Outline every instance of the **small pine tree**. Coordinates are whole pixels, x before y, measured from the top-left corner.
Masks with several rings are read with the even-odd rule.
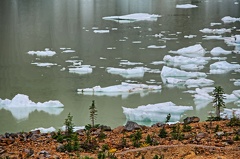
[[[224,94],[224,91],[222,87],[221,86],[217,86],[217,88],[216,86],[212,94],[213,98],[214,96],[213,103],[213,107],[217,108],[216,109],[216,110],[215,114],[216,112],[216,116],[219,120],[220,118],[220,111],[221,107],[225,107],[225,102],[222,100],[225,98],[223,94]]]
[[[92,104],[89,108],[90,112],[90,119],[92,123],[92,129],[95,125],[95,123],[94,123],[96,119],[97,111],[95,104],[95,102],[93,99]]]
[[[72,122],[73,115],[72,117],[70,113],[69,112],[67,119],[65,119],[65,123],[64,123],[66,127],[65,133],[67,134],[65,135],[71,136],[72,132],[73,134],[73,130],[74,124]]]

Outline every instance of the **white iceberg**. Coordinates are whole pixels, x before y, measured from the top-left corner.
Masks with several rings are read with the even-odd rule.
[[[229,44],[227,45],[240,46],[240,35],[236,35],[229,37],[225,37],[224,39],[225,43]]]
[[[107,20],[111,20],[121,23],[126,23],[140,21],[157,21],[157,17],[158,18],[162,16],[154,14],[140,13],[133,13],[135,14],[131,14],[120,16],[110,16],[104,17],[101,19]]]
[[[239,21],[240,21],[240,18],[230,17],[232,16],[226,16],[221,19],[224,23],[233,23]]]
[[[212,59],[209,57],[196,57],[194,58],[181,56],[177,56],[165,55],[163,59],[168,65],[171,65],[175,67],[178,66],[190,64],[203,65],[207,64],[208,62],[208,60]]]
[[[12,114],[17,120],[27,119],[30,113],[36,110],[39,111],[43,111],[49,114],[59,115],[63,110],[63,106],[65,106],[60,102],[56,100],[52,100],[42,103],[40,102],[36,103],[30,100],[28,96],[26,95],[21,94],[17,94],[12,100],[6,99],[4,100],[0,99],[0,108],[2,108],[6,110],[9,110]]]
[[[240,118],[240,109],[236,108],[229,109],[225,108],[224,107],[224,111],[220,113],[220,116],[223,118],[230,119],[234,117],[234,116],[238,118]]]
[[[45,51],[28,51],[28,54],[32,55],[43,56],[52,56],[56,54],[56,52],[54,51],[52,51],[47,48],[45,48]]]
[[[95,30],[92,32],[97,33],[109,33],[111,31],[107,30]]]
[[[150,69],[143,67],[127,68],[128,69],[120,68],[107,67],[107,69],[106,69],[108,73],[120,75],[125,78],[140,78],[144,76],[144,73],[148,70]]]
[[[197,44],[192,46],[186,47],[185,47],[176,51],[172,51],[172,50],[168,52],[173,53],[183,55],[183,56],[194,57],[204,56],[206,52],[204,48],[199,44]]]
[[[111,96],[117,96],[122,95],[123,97],[123,98],[128,96],[130,94],[141,93],[139,94],[145,96],[145,93],[152,92],[158,92],[162,89],[161,85],[155,85],[137,84],[132,84],[124,82],[123,82],[119,85],[110,86],[102,88],[101,86],[95,86],[91,88],[89,88],[77,89],[78,93],[78,94],[91,95],[104,96],[102,95]]]
[[[62,53],[74,53],[76,51],[74,50],[66,50],[62,51]]]
[[[211,74],[215,74],[220,73],[218,74],[222,73],[226,73],[232,70],[239,69],[240,69],[240,64],[231,64],[226,61],[220,61],[216,62],[210,65],[210,72]]]
[[[162,48],[166,48],[166,45],[160,46],[152,45],[150,45],[146,48],[151,48],[155,49]]]
[[[123,65],[143,65],[143,63],[139,62],[131,62],[127,60],[121,60],[120,62],[120,66]]]
[[[183,77],[187,78],[200,77],[206,77],[207,75],[205,73],[201,72],[189,72],[177,69],[178,68],[172,68],[165,66],[163,66],[163,68],[161,72],[161,76],[164,77]]]
[[[221,54],[222,54],[226,55],[231,54],[232,51],[228,51],[223,49],[220,47],[217,47],[213,48],[210,52],[213,56],[217,56]]]
[[[190,4],[178,4],[180,5],[176,5],[176,8],[186,9],[191,8],[197,8],[198,6]]]
[[[223,34],[227,32],[231,32],[231,29],[222,28],[220,29],[213,29],[205,28],[201,30],[200,31],[200,32],[210,34]]]
[[[203,38],[203,40],[223,40],[225,39],[221,36],[223,35],[216,35],[218,36],[214,35],[210,36],[204,35]]]
[[[178,106],[171,102],[167,102],[163,103],[151,104],[139,106],[136,108],[131,108],[121,107],[123,108],[123,112],[125,115],[127,120],[136,121],[141,121],[150,122],[148,121],[163,122],[166,118],[166,117],[170,112],[171,116],[171,121],[176,121],[180,120],[182,113],[189,110],[193,110],[193,107],[191,106]]]
[[[49,67],[57,65],[56,63],[46,63],[35,62],[30,64],[33,64],[40,67]]]
[[[185,35],[184,38],[190,38],[188,39],[192,38],[197,37],[197,35]]]
[[[72,73],[81,74],[81,75],[85,74],[89,74],[92,73],[93,69],[89,66],[87,67],[83,67],[69,68],[69,72]]]
[[[33,129],[30,131],[40,130],[41,133],[45,133],[54,132],[57,130],[53,127],[46,128],[40,127],[38,128]]]

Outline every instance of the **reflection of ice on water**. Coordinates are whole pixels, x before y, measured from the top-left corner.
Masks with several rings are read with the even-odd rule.
[[[0,109],[2,109],[9,110],[12,114],[17,120],[24,120],[28,118],[29,114],[35,111],[41,111],[54,115],[58,115],[62,112],[64,108],[62,103],[56,100],[52,100],[42,103],[40,102],[36,103],[28,99],[30,98],[26,95],[21,94],[17,94],[12,100],[6,99],[4,100],[0,99]]]

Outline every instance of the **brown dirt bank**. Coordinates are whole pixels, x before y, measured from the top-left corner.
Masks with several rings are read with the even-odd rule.
[[[162,124],[151,126],[153,127],[140,126],[136,129],[131,131],[125,131],[125,126],[120,126],[112,130],[107,130],[93,129],[90,134],[91,143],[86,146],[94,146],[93,150],[89,147],[81,147],[87,141],[87,135],[86,131],[77,131],[77,141],[80,143],[80,148],[76,151],[69,152],[60,150],[63,145],[67,143],[65,139],[61,143],[52,137],[57,133],[41,133],[37,131],[25,133],[7,133],[3,135],[0,135],[0,158],[78,158],[85,158],[85,156],[94,158],[98,158],[99,152],[101,152],[110,158],[114,156],[120,159],[139,159],[143,158],[147,159],[151,159],[157,156],[160,158],[169,159],[182,159],[180,158],[188,159],[193,158],[225,159],[237,159],[240,155],[240,126],[226,126],[231,121],[227,120],[213,122],[211,127],[210,122],[191,123],[187,125],[191,127],[191,129],[184,130],[184,124],[172,125],[165,125],[164,127],[167,133],[165,138],[161,138],[159,135],[163,127]],[[138,147],[136,143],[134,143],[133,136],[137,134],[137,132],[140,132],[141,136],[138,141]],[[151,142],[147,141],[148,136],[150,136]]]

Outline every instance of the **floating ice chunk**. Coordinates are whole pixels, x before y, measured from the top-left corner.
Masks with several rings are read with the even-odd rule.
[[[222,35],[215,36],[217,35],[211,36],[205,36],[207,35],[203,36],[203,39],[206,40],[214,40],[212,39],[217,40],[224,40],[224,38],[222,36]]]
[[[166,78],[165,81],[162,81],[167,84],[180,85],[184,85],[186,81],[187,80],[175,78],[169,77],[170,78]]]
[[[210,23],[210,26],[221,25],[223,23]]]
[[[235,90],[231,93],[233,94],[238,98],[240,98],[240,90]]]
[[[168,66],[163,66],[163,68],[161,72],[161,76],[164,77],[184,77],[188,78],[195,77],[206,77],[207,75],[205,73],[201,72],[188,72],[174,68],[166,67]]]
[[[77,89],[78,93],[81,94],[81,93],[85,95],[91,95],[104,96],[102,95],[111,96],[116,96],[123,95],[121,96],[126,97],[130,94],[140,93],[140,95],[145,95],[145,93],[152,92],[159,92],[161,89],[161,85],[155,85],[137,84],[132,84],[124,82],[123,81],[120,85],[116,85],[102,88],[103,87],[97,86],[95,86],[92,88]]]
[[[225,108],[224,107],[224,111],[220,113],[221,118],[224,118],[229,119],[233,118],[233,113],[235,117],[240,118],[240,109],[236,108],[229,109]]]
[[[163,61],[154,61],[149,64],[157,65],[164,64],[166,63]]]
[[[104,17],[101,19],[107,20],[111,20],[121,23],[126,23],[138,21],[157,21],[157,18],[162,16],[153,14],[141,13],[133,13],[135,14],[131,14],[120,16],[112,16]]]
[[[203,33],[207,33],[210,34],[208,33],[217,34],[223,34],[227,32],[231,32],[231,29],[222,28],[220,29],[213,29],[205,28],[199,31]]]
[[[197,35],[185,35],[184,38],[192,38],[197,37]]]
[[[40,67],[49,67],[57,65],[56,63],[44,63],[37,62],[33,63],[30,63],[36,65]]]
[[[129,78],[139,77],[143,77],[145,72],[150,69],[143,67],[127,68],[128,69],[119,68],[107,67],[107,71],[108,73],[121,75],[122,77]]]
[[[0,99],[0,108],[2,108],[10,111],[14,117],[18,120],[27,119],[30,113],[36,110],[39,111],[43,111],[49,114],[53,114],[56,115],[60,114],[63,110],[63,104],[60,102],[56,100],[52,100],[42,103],[40,102],[36,103],[28,99],[30,98],[26,95],[21,94],[17,94],[12,100],[6,99],[4,100]]]
[[[71,73],[82,74],[88,74],[92,73],[93,69],[89,66],[90,67],[83,67],[69,68],[69,72]]]
[[[152,48],[156,49],[161,48],[166,48],[166,45],[160,46],[152,45],[150,45],[146,48]]]
[[[111,31],[107,30],[95,30],[92,32],[97,33],[109,33]]]
[[[231,51],[229,51],[225,50],[220,47],[217,47],[213,48],[210,52],[213,56],[217,56],[221,54],[228,55],[226,54],[231,54]]]
[[[228,16],[226,16],[221,19],[224,23],[231,23],[235,22],[240,21],[240,18],[236,18]]]
[[[240,46],[240,35],[234,35],[236,36],[229,37],[225,37],[224,39],[225,43],[229,44],[227,45]]]
[[[74,50],[66,50],[62,51],[62,53],[74,53],[76,51]]]
[[[47,133],[56,131],[57,130],[53,127],[46,128],[41,127],[37,128],[36,128],[30,131],[40,130],[41,133]]]
[[[85,126],[74,126],[73,128],[73,132],[76,132],[78,130],[85,129]],[[59,130],[66,131],[66,126],[65,125],[59,128],[61,129]]]
[[[220,61],[216,62],[210,65],[210,74],[212,69],[212,71],[216,70],[225,71],[229,71],[233,70],[238,69],[240,68],[240,64],[231,64],[226,61]]]
[[[189,8],[197,8],[198,6],[190,4],[179,4],[181,5],[176,5],[176,8],[188,9]]]
[[[234,81],[234,85],[236,86],[240,86],[240,79],[236,79],[238,80]]]
[[[209,86],[214,84],[214,81],[209,79],[201,78],[199,79],[190,79],[186,80],[185,85],[190,86],[191,85],[195,85],[203,87],[204,86]]]
[[[177,66],[185,65],[189,64],[204,65],[208,63],[208,59],[209,60],[212,58],[201,57],[197,57],[193,58],[181,56],[175,56],[165,55],[163,59],[168,65]]]
[[[193,107],[191,106],[178,106],[171,102],[167,102],[163,103],[151,104],[139,106],[136,108],[131,108],[121,107],[123,108],[123,112],[125,115],[127,120],[136,121],[143,121],[147,122],[152,121],[157,121],[155,122],[164,121],[166,118],[167,114],[171,113],[171,121],[176,121],[180,120],[182,112],[183,113],[189,110],[193,110]]]
[[[43,56],[52,56],[56,54],[56,52],[54,51],[52,51],[47,48],[45,48],[45,51],[28,51],[28,54],[32,55]]]
[[[120,65],[143,65],[143,63],[139,62],[131,62],[127,60],[122,60],[120,63]]]
[[[204,56],[206,52],[204,48],[199,44],[197,44],[192,46],[191,46],[180,49],[176,51],[172,51],[172,50],[168,52],[178,54],[190,57]]]

